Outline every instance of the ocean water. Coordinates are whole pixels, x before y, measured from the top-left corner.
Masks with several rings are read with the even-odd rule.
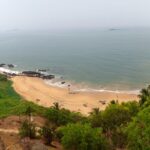
[[[0,63],[12,63],[17,65],[16,70],[34,70],[38,68],[45,69],[49,69],[50,73],[58,75],[63,76],[64,80],[70,81],[74,84],[80,85],[83,88],[108,89],[115,90],[136,90],[146,86],[146,85],[150,84],[150,28],[122,28],[115,30],[104,29],[78,30],[40,31],[12,31],[0,32]]]

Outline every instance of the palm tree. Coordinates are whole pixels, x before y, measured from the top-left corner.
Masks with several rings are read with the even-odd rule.
[[[140,96],[139,94],[140,101],[140,105],[143,105],[146,101],[150,100],[150,84],[145,90],[145,88],[140,91]]]
[[[31,118],[33,110],[31,107],[32,106],[28,106],[25,111],[25,115],[29,116],[28,117],[28,121],[31,122]]]
[[[53,104],[53,108],[57,109],[55,110],[60,110],[60,104],[58,102],[54,102]]]

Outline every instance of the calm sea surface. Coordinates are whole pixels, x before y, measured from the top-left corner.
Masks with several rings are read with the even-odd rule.
[[[65,79],[84,85],[91,87],[100,88],[113,89],[115,90],[120,89],[138,89],[145,86],[150,83],[150,29],[145,29],[139,28],[141,29],[127,29],[111,30],[107,29],[93,30],[80,30],[58,31],[42,31],[30,32],[14,31],[0,32],[0,63],[12,63],[17,65],[16,69],[21,70],[34,70],[37,68],[50,69],[50,72],[58,75],[62,75]]]

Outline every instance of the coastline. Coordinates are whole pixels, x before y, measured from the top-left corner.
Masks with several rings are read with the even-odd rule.
[[[15,76],[17,77],[12,77],[13,85],[14,89],[23,97],[27,100],[36,103],[45,107],[49,107],[53,105],[54,102],[58,102],[61,106],[68,109],[72,111],[80,112],[83,114],[88,115],[88,113],[94,108],[99,107],[101,111],[102,110],[109,104],[111,100],[118,100],[119,103],[123,102],[132,101],[138,101],[138,94],[129,92],[125,92],[103,91],[105,90],[97,91],[71,91],[71,93],[69,93],[67,88],[63,88],[50,85],[46,84],[45,81],[39,78],[34,77],[20,76]]]

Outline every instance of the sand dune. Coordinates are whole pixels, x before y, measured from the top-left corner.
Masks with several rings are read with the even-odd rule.
[[[138,98],[136,94],[126,93],[104,92],[80,92],[72,94],[69,94],[67,89],[63,88],[53,87],[46,84],[43,80],[38,78],[21,76],[17,76],[12,78],[13,84],[14,89],[22,96],[27,100],[31,101],[43,106],[47,107],[52,106],[54,102],[58,102],[60,103],[62,107],[69,109],[73,111],[78,111],[84,114],[88,114],[92,109],[92,108],[99,107],[101,110],[105,108],[109,102],[113,99],[117,100],[120,102],[127,101],[138,100]],[[106,104],[102,104],[100,101],[106,101]]]

